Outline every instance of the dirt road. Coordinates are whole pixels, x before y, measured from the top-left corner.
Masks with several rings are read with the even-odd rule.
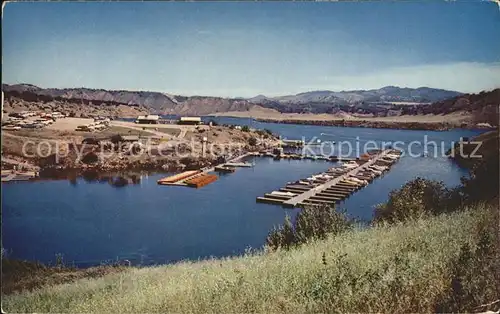
[[[130,122],[122,121],[111,121],[111,126],[117,126],[149,133],[160,137],[161,138],[171,138],[173,137],[179,139],[183,139],[188,131],[192,131],[196,128],[194,126],[184,125],[159,124],[151,125],[138,125],[134,123]],[[179,131],[179,134],[176,136],[159,131],[162,129],[168,129],[174,131]]]

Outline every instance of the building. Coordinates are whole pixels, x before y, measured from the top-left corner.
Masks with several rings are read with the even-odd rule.
[[[178,124],[199,125],[200,123],[201,125],[201,118],[199,117],[181,117],[179,121],[178,120]]]
[[[63,113],[59,112],[53,112],[52,111],[51,116],[56,119],[63,118],[66,116]]]
[[[142,124],[157,124],[159,121],[159,115],[146,115],[144,116],[138,116],[138,117],[135,122],[135,123]]]
[[[120,142],[121,141],[122,142],[138,142],[139,140],[139,136],[137,135],[123,135],[122,134]]]

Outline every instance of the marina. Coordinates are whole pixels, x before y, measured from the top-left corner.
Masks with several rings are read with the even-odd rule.
[[[386,171],[388,171],[390,166],[400,158],[401,152],[397,150],[388,150],[372,152],[367,160],[351,161],[342,164],[338,167],[331,168],[327,171],[293,183],[289,183],[278,191],[267,193],[262,197],[257,197],[256,201],[262,203],[277,204],[286,207],[302,207],[308,205],[314,205],[333,204],[339,202],[348,197],[354,192],[367,185],[374,179]]]
[[[266,157],[252,158],[255,153],[258,157],[267,151],[258,152],[231,157],[220,164],[243,163],[249,166],[236,167],[235,172],[224,175],[217,173],[217,180],[200,188],[191,188],[184,182],[183,188],[175,188],[174,179],[169,186],[158,184],[159,181],[176,173],[152,173],[141,176],[139,184],[129,184],[123,188],[82,177],[71,180],[43,180],[15,181],[3,183],[3,244],[15,258],[45,262],[54,262],[54,252],[64,252],[64,258],[78,266],[99,265],[103,260],[128,259],[134,264],[150,264],[242,254],[248,246],[255,248],[262,247],[269,230],[283,222],[287,214],[294,220],[300,208],[283,207],[283,202],[310,189],[308,176],[323,173],[341,164],[332,161],[310,158],[299,159]],[[467,173],[446,158],[408,157],[405,150],[405,155],[378,179],[365,186],[341,182],[314,195],[317,204],[332,197],[341,199],[336,205],[346,209],[349,216],[365,222],[371,219],[374,206],[387,201],[387,194],[415,177],[442,180],[449,186],[457,185]],[[336,135],[337,144],[344,140],[360,137],[361,148],[369,139],[379,142],[399,140],[409,142],[421,139],[426,133],[432,141],[449,143],[461,137],[472,137],[478,132],[465,130],[427,133],[407,130],[363,129],[264,123],[236,118],[216,117],[218,124],[236,124],[271,130],[275,134],[294,139],[305,137],[306,143],[323,132]],[[312,151],[304,150],[309,155],[344,156],[338,148],[322,151],[317,145]],[[214,166],[188,173],[184,180],[200,171],[214,172]],[[273,199],[275,203],[256,203],[257,196]],[[353,153],[342,162],[347,165],[351,160],[361,163]],[[321,184],[329,178],[315,177],[316,184]],[[365,171],[356,175],[365,177],[374,176]],[[302,150],[287,152],[283,155],[300,154]]]
[[[246,168],[253,167],[253,163],[241,162],[244,158],[254,155],[249,152],[239,156],[232,158],[229,162],[223,163],[214,167],[204,168],[200,170],[193,170],[187,171],[167,177],[161,179],[156,182],[160,185],[180,186],[200,188],[217,180],[217,176],[209,173],[215,172],[224,173],[234,173],[237,167],[242,167]]]

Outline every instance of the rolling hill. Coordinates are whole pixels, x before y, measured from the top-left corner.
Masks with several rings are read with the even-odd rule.
[[[315,91],[271,98],[261,95],[249,99],[237,98],[227,98],[207,96],[183,96],[151,91],[134,91],[79,88],[67,88],[63,89],[49,88],[42,88],[29,84],[19,84],[13,85],[3,84],[2,89],[7,96],[33,100],[49,101],[52,99],[67,100],[74,103],[89,102],[93,104],[110,103],[135,106],[143,106],[153,113],[174,114],[205,115],[219,112],[236,111],[247,111],[256,106],[273,109],[282,112],[296,112],[331,113],[337,110],[342,110],[347,112],[378,113],[382,104],[382,111],[387,110],[387,106],[391,107],[391,102],[402,102],[422,104],[438,101],[461,95],[457,92],[423,87],[415,89],[390,86],[374,90],[361,90],[336,92],[330,91]]]

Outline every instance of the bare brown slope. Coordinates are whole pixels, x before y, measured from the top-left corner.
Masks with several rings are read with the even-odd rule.
[[[494,126],[498,126],[498,120],[500,100],[500,88],[490,91],[484,91],[478,94],[466,94],[442,101],[436,102],[428,106],[414,107],[405,108],[402,113],[409,115],[423,114],[444,115],[459,112],[467,113],[471,115],[471,122],[476,123],[488,123]]]

